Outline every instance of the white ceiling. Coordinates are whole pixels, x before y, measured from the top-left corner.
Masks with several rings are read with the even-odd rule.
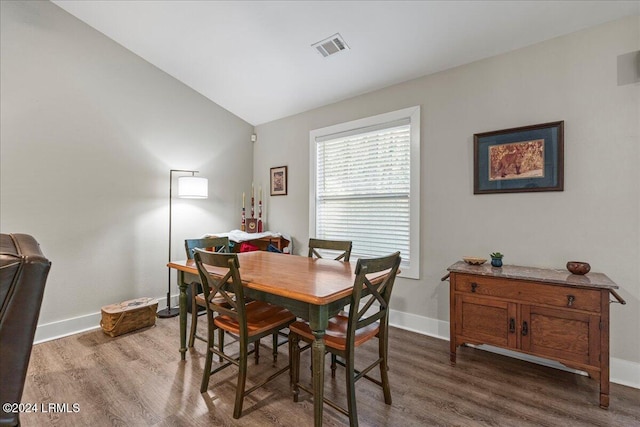
[[[257,125],[425,75],[509,51],[625,16],[640,13],[640,1],[177,1],[161,0],[99,1],[51,0],[56,4],[162,70],[253,125]],[[311,45],[339,31],[351,49],[325,59]]]

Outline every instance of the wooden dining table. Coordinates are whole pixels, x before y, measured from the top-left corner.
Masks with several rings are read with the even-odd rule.
[[[356,262],[346,262],[259,251],[238,254],[241,278],[245,289],[245,296],[287,308],[295,315],[308,321],[315,339],[312,345],[312,377],[314,396],[314,426],[321,426],[323,410],[325,342],[324,337],[328,324],[328,320],[349,304],[354,283]],[[185,361],[187,316],[187,285],[194,279],[199,282],[197,269],[193,260],[171,261],[167,266],[177,270],[178,275],[180,319],[180,345],[181,359]],[[207,266],[208,272],[221,278],[224,273],[223,269]],[[382,279],[387,273],[381,271],[378,278]],[[375,281],[378,277],[374,276],[369,279]]]

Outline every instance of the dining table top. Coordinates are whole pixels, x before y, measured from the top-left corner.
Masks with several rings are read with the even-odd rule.
[[[289,255],[263,251],[237,253],[240,266],[240,274],[243,285],[248,288],[316,305],[326,305],[339,300],[351,294],[356,275],[355,271],[357,262],[346,262],[327,259],[293,255]],[[197,269],[193,259],[168,262],[168,267],[189,273],[197,274]],[[206,266],[208,272],[221,277],[226,273],[226,269],[220,267]],[[369,280],[383,279],[388,272],[381,272],[371,276]]]

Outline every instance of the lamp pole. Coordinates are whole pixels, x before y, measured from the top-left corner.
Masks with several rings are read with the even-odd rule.
[[[170,172],[169,201],[169,233],[168,256],[168,262],[171,262],[172,248],[172,193],[173,173],[191,173],[193,176],[200,171],[190,170],[177,170],[171,169]],[[170,318],[179,315],[179,308],[172,308],[170,303],[171,279],[171,269],[168,267],[168,284],[166,301],[167,299],[167,307],[157,312],[158,318]],[[206,194],[198,197],[201,198],[206,198]]]

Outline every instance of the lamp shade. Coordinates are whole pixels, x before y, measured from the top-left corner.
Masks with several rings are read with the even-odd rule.
[[[200,177],[192,176],[188,176],[184,177],[178,177],[178,198],[193,198],[206,199],[208,196],[208,179]]]

